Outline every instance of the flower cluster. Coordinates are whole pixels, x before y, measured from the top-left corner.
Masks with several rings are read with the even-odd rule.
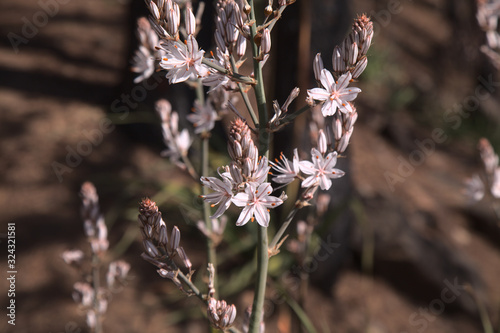
[[[210,132],[214,126],[218,116],[214,109],[210,103],[206,103],[205,105],[201,105],[198,101],[196,101],[193,109],[193,113],[188,115],[187,118],[193,124],[194,128],[194,132],[197,134]]]
[[[500,174],[499,159],[498,155],[494,152],[493,148],[488,140],[483,137],[479,142],[478,148],[480,152],[480,156],[483,163],[484,181],[478,174],[474,174],[473,177],[466,182],[466,195],[473,201],[479,201],[485,196],[485,188],[488,188],[492,196],[496,199],[500,198]]]
[[[208,299],[207,315],[209,320],[213,327],[224,331],[232,325],[236,317],[236,308],[233,304],[231,305],[227,304],[224,300],[220,301],[213,298]]]
[[[353,127],[357,117],[356,109],[352,102],[362,90],[356,87],[349,87],[350,82],[358,78],[367,66],[367,58],[366,54],[371,44],[373,36],[373,24],[367,16],[363,15],[355,20],[351,32],[341,45],[334,48],[332,59],[333,73],[324,68],[320,53],[316,55],[313,65],[315,77],[321,87],[308,89],[308,101],[312,106],[316,100],[322,104],[321,111],[325,118],[324,122],[328,140],[333,149],[340,153],[345,151],[353,132]]]
[[[487,43],[481,47],[481,51],[489,57],[492,63],[497,69],[500,68],[500,56],[499,52],[500,48],[500,35],[498,31],[498,24],[500,13],[500,1],[496,0],[477,0],[477,15],[476,15],[480,28],[487,33],[486,34]]]
[[[160,59],[163,54],[163,50],[155,48],[158,44],[159,40],[158,36],[151,26],[149,22],[146,18],[139,18],[137,24],[137,36],[140,43],[139,47],[136,51],[132,61],[132,71],[139,74],[134,80],[136,84],[150,77],[155,71],[157,64],[156,59]]]
[[[240,58],[244,56],[246,49],[247,39],[250,35],[248,26],[244,24],[243,18],[244,14],[237,3],[233,0],[219,0],[216,4],[216,16],[215,20],[216,26],[214,37],[219,50],[223,53],[234,54],[238,55]]]
[[[63,252],[62,259],[68,264],[80,270],[83,276],[83,282],[76,282],[73,287],[73,298],[75,302],[80,304],[86,313],[86,320],[88,327],[94,330],[101,325],[102,316],[106,313],[109,301],[108,297],[110,293],[116,289],[117,285],[124,285],[131,265],[122,260],[113,261],[109,264],[106,276],[106,287],[101,286],[99,279],[95,279],[98,274],[101,264],[100,259],[107,250],[109,243],[107,239],[107,228],[105,224],[103,216],[100,212],[97,192],[95,187],[91,182],[86,182],[81,186],[80,195],[82,200],[81,215],[84,222],[84,230],[91,247],[92,258],[87,258],[82,250],[71,250]],[[85,260],[89,262],[86,264],[91,266],[92,272],[86,272],[83,266]]]
[[[209,202],[212,206],[219,205],[218,210],[210,217],[215,218],[219,217],[230,207],[231,203],[243,209],[235,225],[241,226],[255,219],[261,226],[268,227],[270,218],[268,208],[274,208],[282,204],[284,197],[279,198],[271,195],[273,191],[271,184],[265,181],[270,168],[266,157],[259,158],[257,148],[252,140],[250,130],[244,121],[238,119],[233,122],[229,135],[228,152],[232,159],[231,165],[220,168],[219,173],[220,178],[212,177],[201,177],[202,184],[215,192],[202,196],[205,201]]]
[[[301,187],[306,188],[319,186],[322,190],[328,190],[332,185],[331,179],[335,179],[344,176],[344,171],[334,168],[337,161],[337,152],[333,152],[327,153],[327,148],[326,137],[323,131],[320,131],[319,144],[317,148],[311,148],[311,161],[307,160],[300,161],[298,155],[297,150],[294,151],[294,156],[291,162],[282,153],[280,159],[275,162],[271,162],[273,169],[278,173],[273,175],[272,180],[277,183],[287,185],[297,178],[302,179]],[[305,179],[299,175],[300,171],[307,176]]]
[[[167,149],[164,154],[200,181],[206,191],[202,194],[205,220],[196,224],[208,240],[208,294],[201,294],[191,280],[191,263],[180,245],[180,230],[174,226],[168,238],[167,228],[155,203],[147,198],[141,201],[139,219],[145,252],[141,257],[157,267],[160,275],[173,281],[181,291],[197,296],[208,305],[207,314],[211,325],[222,330],[230,330],[236,316],[236,307],[216,298],[216,289],[216,247],[222,240],[227,220],[223,215],[233,205],[241,209],[235,225],[240,226],[256,221],[262,228],[258,228],[257,254],[260,272],[257,276],[253,313],[248,313],[248,322],[242,326],[253,332],[264,329],[262,305],[265,293],[265,282],[268,256],[277,254],[286,237],[284,233],[299,209],[308,205],[315,198],[318,190],[330,190],[333,180],[344,176],[344,171],[335,168],[338,156],[346,150],[357,118],[357,113],[353,102],[361,90],[351,85],[367,67],[367,52],[373,36],[373,25],[365,15],[357,18],[348,37],[334,49],[332,60],[333,71],[324,68],[320,53],[316,56],[313,65],[318,86],[307,91],[307,105],[295,112],[289,112],[290,105],[299,96],[299,88],[294,88],[284,103],[273,102],[274,115],[269,121],[262,71],[271,51],[271,32],[287,6],[296,0],[269,1],[264,10],[265,19],[260,25],[256,22],[253,2],[234,0],[215,0],[215,46],[211,52],[206,52],[199,47],[197,37],[199,21],[192,12],[191,1],[157,0],[146,0],[151,13],[148,26],[143,20],[139,24],[140,49],[136,54],[134,71],[139,73],[138,81],[151,75],[155,67],[164,72],[170,84],[185,82],[196,89],[197,99],[191,113],[186,117],[202,140],[200,178],[187,153],[193,140],[187,129],[179,130],[179,114],[172,111],[169,102],[162,100],[155,106],[161,118],[164,139]],[[279,130],[303,112],[313,108],[313,119],[310,132],[315,136],[309,159],[300,159],[298,149],[294,150],[292,161],[282,155],[273,162],[268,161],[266,152],[270,147],[268,135]],[[238,116],[230,125],[227,148],[230,158],[229,164],[217,168],[218,177],[210,177],[208,152],[210,133],[225,110],[232,110]],[[266,230],[270,223],[270,209],[280,206],[287,198],[286,194],[277,195],[268,177],[269,173],[278,187],[284,187],[299,178],[302,189],[292,210],[268,246]],[[239,112],[233,104],[235,93],[241,95],[249,116]],[[186,277],[174,261],[180,259],[190,272]],[[242,73],[248,66],[242,66],[246,59],[251,59],[253,71],[249,74]],[[251,102],[248,91],[253,88],[257,104]],[[317,208],[326,210],[325,200],[318,200]],[[259,135],[259,149],[254,142],[253,131]],[[314,229],[311,223],[308,233],[301,233],[308,238]],[[245,56],[250,43],[253,56]],[[217,209],[209,219],[210,206]],[[208,99],[201,96],[208,89]],[[204,5],[202,1],[198,6],[198,13]],[[154,30],[156,37],[150,36]]]
[[[84,230],[91,246],[92,252],[98,255],[104,252],[108,249],[109,243],[107,238],[108,232],[103,215],[100,213],[97,192],[95,186],[89,182],[84,182],[81,188],[80,195],[82,200],[81,215],[84,222]]]
[[[158,268],[158,272],[161,277],[171,279],[177,285],[180,290],[184,291],[181,281],[178,278],[179,270],[173,259],[178,255],[184,266],[191,272],[192,264],[183,248],[179,246],[181,234],[178,228],[174,226],[171,231],[170,238],[168,236],[167,227],[155,202],[146,197],[140,203],[138,219],[139,220],[145,253],[141,254],[142,258],[154,265]]]
[[[244,62],[247,45],[251,39],[250,34],[251,25],[255,23],[248,19],[248,3],[242,9],[236,0],[220,0],[216,1],[215,31],[214,38],[217,46],[212,54],[213,58],[206,58],[204,49],[200,49],[196,38],[198,20],[193,13],[189,2],[178,2],[171,0],[146,1],[150,12],[149,23],[143,18],[138,21],[138,36],[141,44],[134,57],[132,70],[140,75],[133,81],[138,82],[152,75],[155,68],[166,70],[166,76],[171,84],[180,83],[189,80],[201,79],[204,85],[211,87],[210,93],[220,88],[235,92],[238,88],[236,83],[255,84],[255,80],[250,76],[245,76],[238,74],[238,70]],[[264,26],[258,35],[258,44],[260,48],[260,54],[256,59],[265,63],[271,48],[271,29]],[[286,7],[294,1],[279,1],[280,10]],[[184,11],[184,28],[181,28],[182,10]],[[237,61],[232,57],[237,56]],[[198,9],[204,7],[200,5]]]
[[[184,164],[180,160],[181,158],[186,156],[191,145],[191,138],[187,129],[184,129],[179,132],[179,116],[177,112],[172,112],[171,103],[164,99],[157,101],[156,110],[161,119],[162,132],[165,144],[167,146],[167,150],[161,153],[165,156],[169,157],[172,162],[184,168]]]

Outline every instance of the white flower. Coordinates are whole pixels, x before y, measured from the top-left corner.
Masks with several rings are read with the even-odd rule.
[[[132,61],[133,65],[131,69],[134,72],[140,74],[134,79],[134,83],[136,84],[150,77],[154,73],[155,67],[155,61],[153,53],[150,50],[143,46],[139,46],[139,49],[136,51]]]
[[[272,175],[275,176],[271,179],[275,182],[281,184],[288,184],[292,182],[297,176],[300,171],[299,165],[299,161],[297,149],[294,149],[294,156],[292,161],[289,161],[282,153],[280,156],[280,161],[276,160],[276,163],[270,162],[273,167],[273,169],[279,173],[278,175]]]
[[[231,180],[226,177],[222,176],[222,180],[214,177],[201,177],[202,184],[216,192],[201,196],[204,200],[210,203],[213,208],[216,205],[221,204],[217,210],[210,218],[217,218],[221,216],[229,207],[231,203],[231,199],[233,198],[232,185]]]
[[[209,132],[213,129],[215,122],[217,118],[217,114],[209,103],[201,106],[199,102],[195,102],[193,113],[189,114],[187,117],[188,120],[193,123],[194,128],[195,126],[194,132],[198,134],[204,132]]]
[[[334,168],[337,160],[337,152],[329,153],[325,159],[317,149],[312,148],[311,153],[313,162],[307,161],[300,161],[299,163],[301,171],[309,176],[302,183],[302,187],[307,187],[319,183],[320,188],[323,190],[328,190],[332,184],[331,179],[341,178],[345,173],[342,170]]]
[[[266,179],[269,173],[270,168],[268,160],[265,156],[259,160],[257,165],[255,169],[250,174],[247,179],[248,182],[253,182],[257,184],[255,185],[259,185],[263,183]]]
[[[177,151],[180,156],[186,156],[190,146],[192,142],[191,139],[189,132],[187,129],[183,129],[178,136],[175,137],[175,146]]]
[[[202,80],[203,85],[211,87],[209,93],[213,92],[213,91],[222,86],[226,86],[231,82],[228,76],[210,67],[207,77],[206,75]],[[209,61],[224,68],[228,68],[230,65],[229,55],[227,51],[222,52],[220,48],[217,48],[215,53],[214,58],[208,58]]]
[[[354,100],[361,89],[354,87],[347,87],[352,77],[350,72],[341,76],[336,83],[331,73],[326,69],[322,69],[320,75],[320,81],[324,88],[314,88],[308,90],[308,97],[318,101],[325,101],[322,107],[323,116],[333,116],[336,112],[337,108],[344,113],[348,113],[352,112],[352,108],[349,102]]]
[[[162,56],[162,51],[155,49],[159,39],[158,36],[151,26],[150,22],[144,18],[140,18],[138,21],[137,34],[140,44],[139,48],[136,51],[132,62],[133,64],[131,70],[134,72],[140,74],[133,80],[136,84],[150,77],[154,72],[156,68],[156,59]]]
[[[484,185],[482,181],[476,173],[473,177],[467,180],[465,185],[466,185],[465,191],[466,196],[472,201],[479,201],[483,198],[485,193],[484,190]]]
[[[62,259],[67,263],[65,264],[80,264],[84,258],[84,253],[80,250],[72,250],[68,251],[64,251],[62,255]]]
[[[494,175],[490,189],[491,193],[496,199],[500,198],[500,169],[498,166],[495,170]]]
[[[161,47],[166,51],[166,55],[160,60],[160,66],[167,70],[168,70],[167,77],[172,85],[173,84],[185,81],[191,77],[204,76],[208,74],[208,70],[202,63],[203,56],[205,51],[198,49],[198,44],[194,36],[190,35],[184,44],[176,41],[168,41],[161,44]]]
[[[236,223],[237,226],[241,226],[245,224],[250,220],[256,219],[259,224],[263,227],[268,227],[270,219],[268,208],[273,208],[282,204],[283,202],[281,199],[270,195],[273,190],[269,182],[258,185],[255,183],[248,183],[244,193],[239,193],[233,197],[232,202],[239,207],[244,207]]]

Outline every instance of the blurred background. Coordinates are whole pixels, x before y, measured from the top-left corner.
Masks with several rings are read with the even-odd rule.
[[[299,332],[294,309],[282,294],[295,298],[298,293],[282,277],[301,277],[305,271],[312,284],[301,304],[319,332],[492,332],[499,329],[500,297],[500,228],[491,197],[473,204],[465,194],[465,181],[482,168],[477,147],[479,139],[486,136],[495,148],[500,149],[499,72],[480,50],[487,37],[478,25],[476,0],[399,0],[298,1],[287,9],[275,32],[267,78],[272,95],[282,103],[297,81],[306,88],[314,86],[311,72],[313,55],[321,51],[326,68],[331,68],[332,49],[346,36],[357,13],[371,16],[376,30],[367,68],[356,85],[362,89],[356,101],[359,117],[345,160],[339,162],[349,175],[330,192],[334,206],[320,226],[317,244],[334,243],[336,250],[316,265],[299,265],[287,250],[272,259],[266,316],[267,332]],[[189,112],[189,89],[168,87],[159,73],[148,82],[160,86],[154,91],[136,88],[129,64],[136,45],[135,29],[137,17],[147,14],[143,0],[40,0],[2,0],[0,8],[0,111],[0,232],[5,236],[8,222],[16,222],[16,327],[7,324],[4,314],[0,324],[1,332],[87,332],[83,311],[71,300],[72,286],[81,275],[61,260],[62,251],[78,248],[89,252],[80,217],[79,187],[88,179],[96,185],[109,230],[110,259],[122,258],[132,265],[125,289],[113,295],[104,321],[105,332],[207,332],[204,310],[194,298],[185,299],[171,282],[160,278],[153,267],[138,257],[143,252],[137,225],[137,204],[146,195],[157,201],[169,225],[177,225],[182,230],[182,243],[198,271],[194,281],[201,284],[206,263],[204,242],[191,217],[193,207],[199,207],[199,186],[159,154],[164,149],[159,122],[151,107],[161,96],[183,96],[171,100],[175,111]],[[226,289],[220,293],[238,307],[238,324],[252,298],[252,228],[236,228],[230,222],[221,250],[221,280]],[[219,153],[213,166],[221,165],[226,150],[222,125],[211,144]],[[6,278],[2,278],[0,300],[4,310],[8,303]],[[285,139],[276,139],[276,150],[288,150]],[[210,0],[205,13],[208,32],[212,13]],[[5,256],[1,261],[2,274],[6,274]],[[303,125],[308,119],[306,114],[296,122]],[[205,50],[211,46],[208,35]]]

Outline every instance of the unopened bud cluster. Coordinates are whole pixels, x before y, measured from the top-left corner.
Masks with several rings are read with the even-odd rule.
[[[237,3],[233,0],[219,0],[216,4],[216,15],[215,22],[216,26],[215,35],[215,40],[218,47],[222,53],[236,54],[241,58],[245,54],[247,41],[249,34],[249,28],[244,23],[243,16],[244,14]]]
[[[151,1],[145,0],[149,8],[151,14],[150,19],[151,23],[158,35],[167,38],[176,40],[179,36],[179,28],[181,20],[180,10],[179,6],[175,1],[171,0],[161,0]]]
[[[373,29],[373,24],[365,14],[356,18],[353,24],[351,32],[340,45],[335,46],[333,53],[332,60],[334,73],[334,77],[337,79],[342,75],[350,72],[352,76],[352,79],[357,79],[365,69],[367,65],[367,52],[371,44],[374,32]]]
[[[231,305],[227,304],[225,300],[217,300],[211,297],[208,301],[207,315],[209,320],[213,327],[221,330],[225,330],[229,328],[233,323],[236,317],[236,308],[233,304]]]
[[[155,202],[146,197],[140,202],[138,220],[139,220],[141,232],[143,240],[143,245],[145,252],[142,256],[144,259],[158,267],[158,273],[163,277],[174,278],[178,269],[173,260],[176,255],[179,255],[180,259],[186,268],[191,271],[192,265],[183,248],[179,246],[181,234],[178,228],[174,226],[171,231],[170,237],[168,236],[167,227]]]

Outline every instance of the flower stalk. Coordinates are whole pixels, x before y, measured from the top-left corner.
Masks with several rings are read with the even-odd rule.
[[[263,310],[266,286],[268,267],[268,241],[267,228],[258,225],[257,254],[257,273],[254,293],[255,291],[249,326],[249,333],[258,333],[260,328],[260,324],[263,319]],[[259,155],[268,157],[269,147],[269,134],[266,130],[265,125],[268,121],[268,116],[262,71],[261,63],[256,59],[259,55],[259,48],[253,41],[252,46],[252,52],[254,59],[254,73],[256,84],[254,87],[257,103],[259,116],[259,134],[258,138],[259,142]],[[250,0],[249,3],[251,9],[250,14],[250,21],[255,21],[254,1]],[[255,24],[250,25],[251,38],[252,42],[257,34],[257,28]]]

